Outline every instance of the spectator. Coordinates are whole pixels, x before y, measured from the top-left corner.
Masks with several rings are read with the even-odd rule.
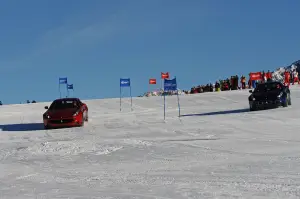
[[[242,75],[241,80],[242,89],[245,89],[246,87],[246,77]]]
[[[215,91],[219,92],[220,90],[220,83],[217,81],[216,80],[215,87]]]

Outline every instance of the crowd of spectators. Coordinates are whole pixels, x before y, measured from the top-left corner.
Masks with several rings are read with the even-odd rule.
[[[225,91],[232,90],[245,89],[249,87],[249,81],[247,84],[246,77],[241,75],[240,79],[238,75],[234,75],[236,76],[232,76],[229,78],[217,81],[213,84],[211,83],[204,85],[200,85],[193,87],[188,91],[189,90],[179,90],[178,93],[179,95],[188,94],[192,94],[208,92]],[[175,92],[165,92],[161,89],[145,93],[144,95],[138,97],[143,97],[143,96],[147,97],[154,96],[161,96],[165,93],[167,95],[173,95],[177,93]]]
[[[189,93],[192,94],[197,93],[225,91],[232,90],[240,90],[244,89],[253,88],[252,83],[249,78],[247,79],[243,74],[240,78],[238,75],[236,75],[223,80],[216,81],[215,84],[200,85],[195,87],[192,87]],[[284,80],[293,84],[297,82],[300,83],[299,81],[298,72],[294,69],[288,72],[287,71],[284,73],[290,73],[290,77],[289,80]],[[261,80],[257,80],[257,82],[262,82],[272,80],[272,74],[269,70],[266,74],[263,70],[260,75],[264,78]]]
[[[189,90],[179,90],[178,93],[179,95],[188,94],[192,94],[208,92],[223,91],[233,90],[244,89],[248,88],[249,82],[247,84],[245,75],[240,77],[240,79],[238,75],[234,75],[236,76],[232,76],[229,78],[217,81],[213,84],[211,83],[204,85],[200,85],[193,87]],[[152,92],[147,92],[140,96],[139,97],[161,96],[165,93],[165,95],[172,95],[176,94],[176,90],[175,92],[164,92],[161,88],[160,90],[150,91]]]
[[[31,100],[27,100],[26,102],[27,104],[32,103],[38,103],[34,100],[30,101]],[[2,101],[0,101],[0,106],[3,105]],[[19,103],[22,104],[22,102]]]
[[[189,93],[191,94],[209,92],[213,92],[233,90],[245,89],[249,87],[246,84],[246,77],[242,75],[239,79],[239,76],[237,75],[234,76],[232,76],[229,78],[217,81],[213,84],[212,83],[204,85],[200,85],[192,87]],[[240,79],[240,83],[239,81]]]
[[[210,92],[228,91],[231,90],[241,90],[245,89],[252,88],[252,83],[249,78],[249,74],[247,79],[247,77],[243,75],[239,76],[238,75],[234,75],[229,78],[219,80],[214,83],[209,83],[205,85],[200,85],[192,87],[189,91],[183,90],[179,90],[178,94],[182,95],[183,94],[192,94]],[[138,97],[146,96],[144,97],[157,96],[161,96],[165,93],[164,92],[163,90],[155,90],[157,91],[148,92],[143,95]],[[265,77],[268,72],[269,74],[269,71],[266,73],[263,70],[261,73],[262,77]],[[172,95],[176,94],[176,92],[167,92],[166,95]],[[268,79],[263,80],[264,81]]]

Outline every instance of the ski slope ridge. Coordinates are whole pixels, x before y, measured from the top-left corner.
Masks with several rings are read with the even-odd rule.
[[[208,93],[180,96],[182,118],[178,118],[176,95],[167,97],[167,119],[163,122],[163,101],[162,97],[133,98],[134,112],[130,112],[130,99],[124,99],[123,110],[120,114],[118,99],[89,100],[85,101],[89,107],[89,122],[82,128],[70,128],[50,130],[43,130],[42,119],[43,107],[49,103],[1,106],[0,127],[0,198],[29,198],[120,198],[124,199],[141,198],[149,199],[160,198],[178,199],[185,198],[300,198],[300,137],[299,133],[300,123],[300,86],[296,85],[291,88],[292,96],[292,107],[253,112],[248,112],[248,91],[235,91]]]

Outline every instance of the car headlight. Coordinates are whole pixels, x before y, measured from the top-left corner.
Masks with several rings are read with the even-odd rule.
[[[73,116],[77,116],[79,113],[79,111],[77,111],[77,112],[73,114]]]
[[[45,113],[44,118],[49,119],[50,119],[50,117],[47,113],[46,115]]]

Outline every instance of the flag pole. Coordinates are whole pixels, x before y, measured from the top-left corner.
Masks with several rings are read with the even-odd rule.
[[[121,95],[122,91],[121,84],[120,87],[120,111],[122,111],[122,99]]]
[[[177,89],[177,97],[178,105],[179,117],[181,117],[181,112],[180,103],[178,91]]]
[[[131,111],[133,111],[132,102],[132,97],[131,86],[131,82],[130,85],[130,91],[131,103]]]
[[[176,83],[177,86],[176,87],[177,93],[176,91],[177,95],[178,106],[179,116],[180,118],[181,114],[180,103],[179,95],[178,91],[179,93],[178,88],[177,79],[175,75]]]
[[[161,72],[160,83],[161,81],[161,86],[160,90],[162,93],[163,89],[163,81],[162,74]]]
[[[165,119],[166,112],[166,108],[165,101],[166,101],[165,98],[165,93],[163,91],[164,104],[164,121]]]
[[[59,87],[60,99],[61,97],[61,92],[60,85],[60,81],[59,83]]]

